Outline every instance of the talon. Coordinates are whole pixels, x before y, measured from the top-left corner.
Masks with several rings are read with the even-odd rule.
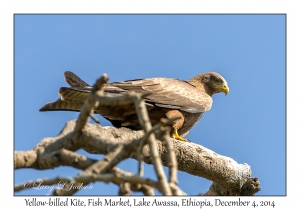
[[[186,142],[189,142],[189,140],[182,137],[178,134],[177,129],[174,129],[173,137],[174,139]]]

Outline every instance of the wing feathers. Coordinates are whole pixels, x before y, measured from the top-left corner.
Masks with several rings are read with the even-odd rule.
[[[204,92],[198,91],[195,86],[192,85],[185,81],[175,79],[165,78],[154,78],[150,79],[130,80],[122,82],[111,83],[111,85],[127,91],[133,91],[141,93],[145,93],[149,92],[153,94],[145,98],[150,102],[154,102],[156,105],[161,107],[178,109],[193,113],[196,113],[208,111],[211,107],[212,103],[211,97]]]
[[[159,107],[182,110],[191,113],[198,113],[207,111],[211,108],[212,102],[211,97],[204,92],[198,91],[198,89],[194,86],[185,81],[167,78],[153,78],[149,79],[143,79],[129,80],[122,82],[116,82],[105,85],[104,90],[105,92],[117,94],[132,91],[140,93],[152,93],[145,98],[148,104],[154,104]],[[69,104],[62,102],[73,102],[76,104],[82,104],[87,97],[92,87],[79,78],[78,76],[71,72],[65,72],[65,78],[67,82],[72,87],[68,88],[64,87],[60,88],[59,93],[62,98],[56,101],[56,105],[51,107],[57,107],[70,108]],[[78,108],[77,105],[74,107]],[[48,108],[52,106],[49,105]]]
[[[87,97],[90,91],[90,89],[88,88],[78,88],[74,87],[72,88],[62,87],[61,89],[60,87],[59,93],[61,96],[61,100],[66,101],[81,102],[83,103]]]
[[[73,72],[67,71],[65,73],[64,71],[65,81],[72,87],[81,87],[90,86],[75,74]]]

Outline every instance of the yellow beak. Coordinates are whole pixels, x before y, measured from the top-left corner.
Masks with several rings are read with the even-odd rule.
[[[229,92],[229,87],[228,86],[224,84],[220,84],[216,83],[217,84],[214,84],[220,91],[225,93],[226,96]]]

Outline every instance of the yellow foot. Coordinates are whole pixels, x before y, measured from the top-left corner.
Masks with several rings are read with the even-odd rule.
[[[173,138],[177,140],[184,141],[185,142],[189,142],[189,140],[184,138],[180,136],[179,135],[177,131],[177,129],[175,129],[173,134]]]

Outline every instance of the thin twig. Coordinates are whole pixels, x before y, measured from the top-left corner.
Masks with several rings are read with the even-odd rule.
[[[99,174],[104,173],[115,166],[116,165],[122,160],[123,160],[123,157],[120,157],[120,154],[124,148],[124,146],[122,145],[118,145],[116,148],[106,155],[105,156],[102,160],[98,161],[87,168],[81,173],[80,172],[79,176],[84,176],[95,175]],[[63,189],[57,189],[54,191],[54,195],[72,195],[77,192],[80,188],[72,188],[74,189],[67,190],[67,191]],[[83,183],[77,183],[73,185],[79,186]],[[68,184],[65,184],[66,188],[70,187],[68,185]]]
[[[143,175],[144,167],[143,158],[143,154],[144,153],[140,152],[138,154],[138,175],[142,177]],[[141,147],[143,146],[138,146]],[[140,145],[142,145],[141,143]]]
[[[122,196],[130,196],[130,183],[126,182],[122,182],[121,184],[120,182],[119,189],[119,195]]]
[[[178,196],[187,195],[185,192],[180,189],[177,185],[173,183],[169,183],[170,187],[172,191],[173,195]]]
[[[166,177],[164,173],[161,161],[157,148],[154,134],[152,132],[148,138],[148,142],[150,149],[152,160],[157,176],[159,182],[162,190],[163,195],[172,195],[172,193],[167,181]],[[140,99],[142,98],[137,93],[135,101],[135,105],[140,125],[142,125],[145,132],[146,133],[150,131],[152,127],[149,118],[146,106],[144,100]],[[144,142],[140,142],[141,145]]]
[[[76,133],[81,132],[81,131],[84,127],[86,123],[88,118],[93,112],[96,101],[95,96],[94,96],[97,91],[103,92],[102,88],[105,83],[107,83],[108,79],[108,75],[104,74],[96,81],[96,83],[93,87],[89,95],[85,101],[80,111],[80,112],[75,129],[74,130]]]
[[[171,183],[178,184],[177,175],[177,162],[175,153],[173,147],[169,138],[170,129],[168,128],[160,128],[162,133],[161,134],[161,138],[162,140],[166,146],[167,150],[167,154],[169,170],[169,182]]]
[[[93,119],[94,122],[100,125],[100,121],[92,114],[88,115],[92,118],[90,119]]]
[[[116,165],[122,160],[123,160],[122,158],[118,157],[124,148],[124,146],[123,145],[119,145],[113,150],[109,153],[101,160],[95,163],[83,171],[80,175],[84,175],[97,174],[104,173],[108,170]]]
[[[145,184],[139,184],[141,183],[136,184],[130,183],[130,188],[131,190],[136,192],[139,191],[143,192],[144,195],[149,196],[153,196],[155,195],[153,187],[150,186]],[[120,176],[120,175],[129,176],[134,176],[134,174],[130,172],[126,171],[124,171],[116,167],[115,167],[108,171],[108,173],[113,173]]]
[[[180,118],[181,117],[176,117],[174,118],[168,118],[166,119],[162,118],[161,121],[153,126],[152,126],[151,130],[147,132],[141,141],[139,145],[137,150],[138,164],[138,174],[139,176],[143,176],[143,148],[146,142],[150,135],[151,134],[153,133],[163,126],[172,125],[172,123],[176,120]]]

